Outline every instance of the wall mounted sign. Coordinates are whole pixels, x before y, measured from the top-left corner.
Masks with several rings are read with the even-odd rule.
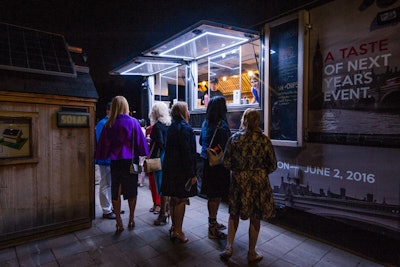
[[[57,115],[57,126],[60,127],[89,127],[89,123],[90,115],[89,113],[81,112],[77,112],[59,111]]]

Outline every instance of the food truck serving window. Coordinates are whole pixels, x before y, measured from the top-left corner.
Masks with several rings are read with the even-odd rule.
[[[260,40],[254,40],[252,42],[215,54],[204,59],[199,60],[197,66],[198,66],[197,85],[198,91],[194,91],[193,99],[195,99],[193,107],[198,108],[202,108],[206,107],[209,99],[216,95],[221,95],[225,97],[229,108],[239,107],[241,105],[246,105],[253,104],[257,106],[261,106],[261,96],[262,92],[260,84],[258,60],[260,53]]]
[[[224,25],[207,21],[202,21],[172,37],[156,46],[144,52],[142,56],[134,59],[110,72],[111,74],[124,75],[138,75],[147,76],[149,83],[149,100],[151,105],[153,101],[161,101],[182,100],[187,101],[192,110],[203,109],[207,106],[207,99],[216,94],[223,95],[227,100],[228,106],[238,106],[253,103],[260,106],[262,90],[254,89],[257,94],[256,98],[252,93],[251,77],[258,81],[259,66],[258,61],[260,54],[260,34],[255,31]],[[258,86],[258,82],[253,82],[254,86]]]

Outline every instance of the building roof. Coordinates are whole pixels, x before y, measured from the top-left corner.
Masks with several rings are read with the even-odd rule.
[[[45,94],[58,95],[79,97],[86,98],[93,98],[98,99],[98,94],[93,81],[89,73],[81,72],[77,72],[76,77],[67,77],[51,75],[47,75],[34,73],[6,70],[0,70],[0,91],[6,91],[19,92],[32,93]]]
[[[89,73],[89,69],[86,64],[86,58],[81,48],[69,46],[65,41],[64,36],[9,24],[5,23],[0,23],[0,91],[6,91],[59,95],[98,99],[98,95],[92,79]]]

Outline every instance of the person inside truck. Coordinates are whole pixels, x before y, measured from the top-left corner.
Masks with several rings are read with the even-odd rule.
[[[251,86],[251,90],[253,97],[251,101],[251,103],[260,103],[260,99],[259,84],[259,76],[256,72],[256,74],[252,75],[250,79]]]
[[[218,78],[212,78],[210,81],[210,99],[215,96],[224,96],[222,92],[218,89]]]

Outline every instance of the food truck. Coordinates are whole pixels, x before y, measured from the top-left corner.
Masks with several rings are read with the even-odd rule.
[[[149,107],[156,101],[162,101],[170,105],[179,100],[187,101],[191,115],[190,123],[198,134],[205,115],[208,97],[212,95],[213,81],[227,101],[229,126],[233,132],[239,131],[241,114],[249,107],[258,109],[262,117],[261,129],[271,138],[278,161],[278,169],[270,175],[276,206],[288,207],[381,233],[399,236],[400,228],[400,68],[400,2],[392,1],[326,1],[297,9],[264,22],[257,27],[246,29],[206,21],[202,21],[148,50],[142,55],[111,71],[115,75],[140,75],[144,77],[143,89],[148,92]],[[253,95],[254,90],[258,92],[258,99]]]

